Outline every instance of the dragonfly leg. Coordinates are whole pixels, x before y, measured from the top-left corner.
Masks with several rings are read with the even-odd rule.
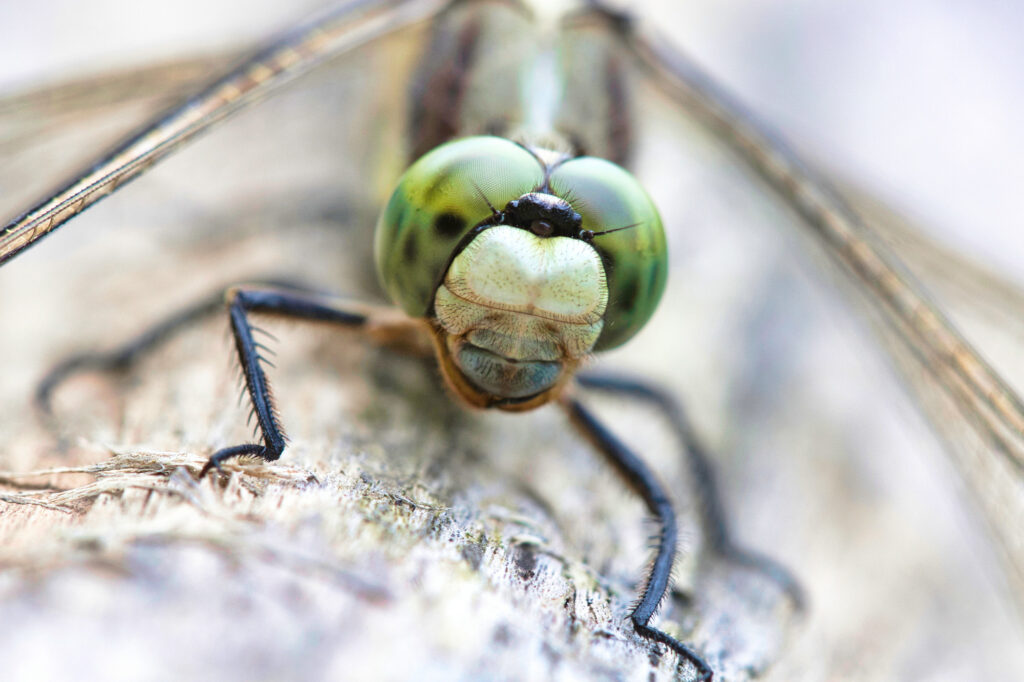
[[[254,329],[249,318],[250,313],[263,313],[303,320],[331,323],[349,327],[358,327],[367,324],[368,316],[364,313],[346,309],[335,301],[320,294],[277,287],[240,286],[229,289],[225,296],[233,336],[247,390],[262,438],[262,443],[247,443],[217,450],[210,458],[200,473],[200,477],[230,458],[245,455],[257,456],[269,461],[277,460],[285,449],[286,439],[274,403],[272,392],[263,367],[266,362],[260,352],[262,346],[253,338]]]
[[[649,623],[666,593],[676,553],[677,525],[675,513],[670,499],[654,474],[641,459],[604,426],[577,400],[567,396],[562,403],[575,427],[587,436],[639,496],[660,524],[655,557],[638,602],[630,617],[636,631],[643,637],[665,645],[679,655],[681,660],[688,662],[696,669],[698,681],[710,681],[714,675],[707,663],[689,647]]]
[[[222,288],[153,325],[133,339],[119,347],[107,352],[95,352],[76,354],[64,359],[48,371],[37,385],[33,400],[36,408],[47,418],[52,417],[52,397],[57,388],[68,379],[77,374],[85,372],[117,372],[127,370],[144,355],[152,351],[179,332],[192,325],[223,310],[225,289]],[[315,290],[301,283],[284,280],[259,280],[261,285],[286,288],[313,293]]]
[[[144,354],[152,350],[180,330],[222,309],[223,303],[223,292],[205,298],[161,321],[121,347],[109,352],[85,353],[67,357],[51,369],[38,383],[34,396],[34,404],[37,410],[47,417],[52,417],[52,398],[56,389],[73,375],[88,371],[113,372],[125,370]]]
[[[667,392],[642,380],[619,375],[600,373],[583,373],[577,376],[578,383],[586,388],[626,395],[656,406],[671,423],[677,437],[683,444],[685,457],[694,481],[694,493],[697,497],[701,524],[709,548],[716,555],[729,562],[763,573],[782,587],[792,600],[797,609],[804,610],[805,596],[799,583],[787,568],[771,558],[737,545],[731,535],[727,518],[718,490],[713,464],[706,449],[696,434],[681,404]]]
[[[265,347],[253,337],[256,330],[249,318],[250,313],[267,314],[310,321],[331,323],[364,330],[371,339],[396,351],[419,354],[429,350],[428,340],[419,336],[421,329],[404,316],[397,316],[392,310],[342,302],[313,288],[291,282],[266,281],[228,288],[170,316],[121,347],[109,352],[75,355],[61,362],[43,378],[37,388],[35,403],[44,416],[52,417],[51,398],[58,386],[74,374],[86,371],[118,371],[127,369],[142,356],[188,326],[227,306],[231,328],[243,375],[262,439],[262,443],[248,443],[222,449],[214,453],[201,472],[201,476],[231,457],[253,455],[270,461],[278,459],[285,448],[286,439],[275,408],[271,390],[263,366],[266,362],[260,352]]]

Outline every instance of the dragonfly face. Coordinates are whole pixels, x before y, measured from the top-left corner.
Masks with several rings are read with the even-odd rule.
[[[383,284],[395,303],[412,316],[431,318],[441,368],[449,385],[470,405],[516,410],[533,408],[554,398],[583,359],[593,351],[614,348],[631,338],[652,315],[666,283],[667,257],[661,219],[646,193],[626,171],[604,160],[528,148],[502,138],[471,137],[442,145],[412,165],[402,177],[377,226],[376,259]]]

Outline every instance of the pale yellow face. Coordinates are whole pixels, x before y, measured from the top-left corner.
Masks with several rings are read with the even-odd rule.
[[[519,399],[547,391],[558,383],[565,372],[591,351],[601,332],[608,296],[604,267],[596,250],[585,241],[563,237],[541,238],[524,229],[508,226],[494,226],[477,235],[453,261],[434,298],[435,315],[445,335],[444,342],[455,365],[473,386],[496,396]]]

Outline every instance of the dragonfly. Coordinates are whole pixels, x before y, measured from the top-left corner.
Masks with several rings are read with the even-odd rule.
[[[729,145],[817,231],[812,234],[852,276],[857,291],[879,315],[882,333],[894,340],[892,348],[899,362],[920,384],[929,386],[927,396],[944,395],[948,402],[935,409],[959,415],[956,426],[967,425],[985,446],[957,444],[954,451],[988,454],[990,465],[1004,468],[988,474],[979,484],[981,501],[991,498],[991,485],[1003,485],[1000,506],[990,512],[994,527],[1001,530],[1012,563],[1016,516],[1002,507],[1006,492],[1019,485],[1019,402],[997,373],[981,360],[953,329],[927,295],[905,285],[910,281],[898,259],[884,246],[892,235],[876,236],[873,231],[877,220],[893,220],[881,210],[867,219],[846,206],[849,199],[839,195],[816,170],[800,160],[691,65],[660,42],[644,37],[633,44],[634,55],[660,85],[666,98],[685,107]],[[39,223],[31,215],[20,225],[14,222],[4,236],[5,249],[12,256],[54,229],[54,224],[85,207],[81,196],[74,192],[70,202],[52,201],[57,219],[51,214]],[[398,27],[385,24],[403,13],[388,6],[387,11],[370,19],[386,18],[382,33]],[[250,76],[248,85],[258,90],[278,77],[269,69],[266,82]],[[144,158],[132,163],[126,174],[145,169],[151,159]],[[100,183],[91,197],[104,196],[114,186]],[[240,105],[253,95],[231,92],[232,102]],[[344,15],[339,27],[348,35],[352,25],[350,15]],[[178,136],[171,136],[174,145],[188,137],[192,129],[187,129]],[[978,465],[964,465],[969,476],[978,475]],[[214,118],[231,113],[217,103]],[[111,179],[116,187],[126,179],[124,174]],[[964,439],[962,427],[952,438]],[[294,72],[284,70],[281,77],[288,77]],[[311,63],[319,60],[317,55],[307,58]],[[327,41],[321,34],[313,42]],[[425,18],[415,14],[409,21]]]

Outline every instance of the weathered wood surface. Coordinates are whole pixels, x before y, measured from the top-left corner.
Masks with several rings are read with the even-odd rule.
[[[228,282],[268,273],[296,273],[354,295],[377,297],[368,255],[376,201],[364,196],[372,165],[359,144],[378,137],[397,145],[374,112],[338,117],[354,101],[363,101],[379,62],[356,61],[237,121],[81,218],[81,223],[0,271],[0,469],[11,476],[0,485],[0,654],[4,679],[319,679],[390,680],[675,679],[674,661],[634,636],[625,619],[648,554],[644,511],[554,408],[513,416],[466,412],[450,402],[430,365],[367,347],[343,332],[268,322],[279,355],[272,376],[292,445],[278,465],[231,464],[229,478],[194,479],[210,451],[247,438],[225,323],[217,318],[182,335],[121,377],[82,376],[57,394],[58,438],[37,421],[27,399],[42,372],[70,351],[115,345],[173,309]],[[679,135],[679,122],[650,104],[642,162],[672,232],[673,274],[664,309],[635,344],[598,364],[645,372],[686,399],[698,428],[715,451],[728,507],[742,540],[792,567],[809,593],[810,610],[802,620],[771,582],[704,556],[679,449],[655,414],[611,399],[593,400],[615,430],[640,450],[675,494],[683,528],[677,584],[657,623],[699,647],[724,680],[1020,679],[1019,632],[1000,593],[990,551],[956,493],[954,478],[913,410],[829,292],[784,255],[789,243],[759,224],[787,218],[773,203],[755,199],[721,155],[699,143],[677,153],[659,141]],[[0,169],[6,212],[41,183],[19,185],[97,146],[96,116],[31,156],[19,152]],[[702,201],[681,203],[680,185]],[[75,471],[24,477],[57,466]],[[400,49],[384,60],[409,59]]]
[[[198,444],[163,453],[141,448],[107,454],[96,442],[75,449],[100,463],[88,468],[95,480],[59,493],[12,492],[4,508],[5,620],[13,637],[4,644],[27,652],[52,637],[77,643],[58,658],[21,656],[19,672],[55,670],[59,678],[81,665],[97,674],[129,670],[129,677],[247,679],[634,679],[674,679],[672,658],[654,656],[650,646],[634,637],[624,620],[646,552],[642,511],[552,411],[522,420],[468,418],[433,385],[433,376],[414,363],[368,358],[369,368],[344,362],[345,379],[336,367],[296,382],[303,394],[283,408],[295,439],[285,463],[231,465],[229,481],[194,479],[204,448]],[[685,638],[701,637],[711,654],[760,670],[778,653],[778,621],[787,622],[790,608],[770,584],[739,571],[715,570],[695,596],[699,617],[675,597],[663,624]],[[120,417],[125,431],[150,429],[142,414],[161,412],[156,431],[186,429],[185,443],[213,432],[238,433],[231,425],[242,413],[193,396],[197,370],[175,370],[188,380],[146,391]],[[187,413],[208,417],[171,424],[163,399],[188,403]],[[728,627],[730,650],[715,654],[713,623]],[[231,406],[232,383],[227,372],[211,395]],[[366,379],[385,380],[390,388],[360,390]],[[327,347],[349,354],[342,342]],[[43,477],[66,485],[68,477]],[[29,500],[52,506],[14,504]]]

